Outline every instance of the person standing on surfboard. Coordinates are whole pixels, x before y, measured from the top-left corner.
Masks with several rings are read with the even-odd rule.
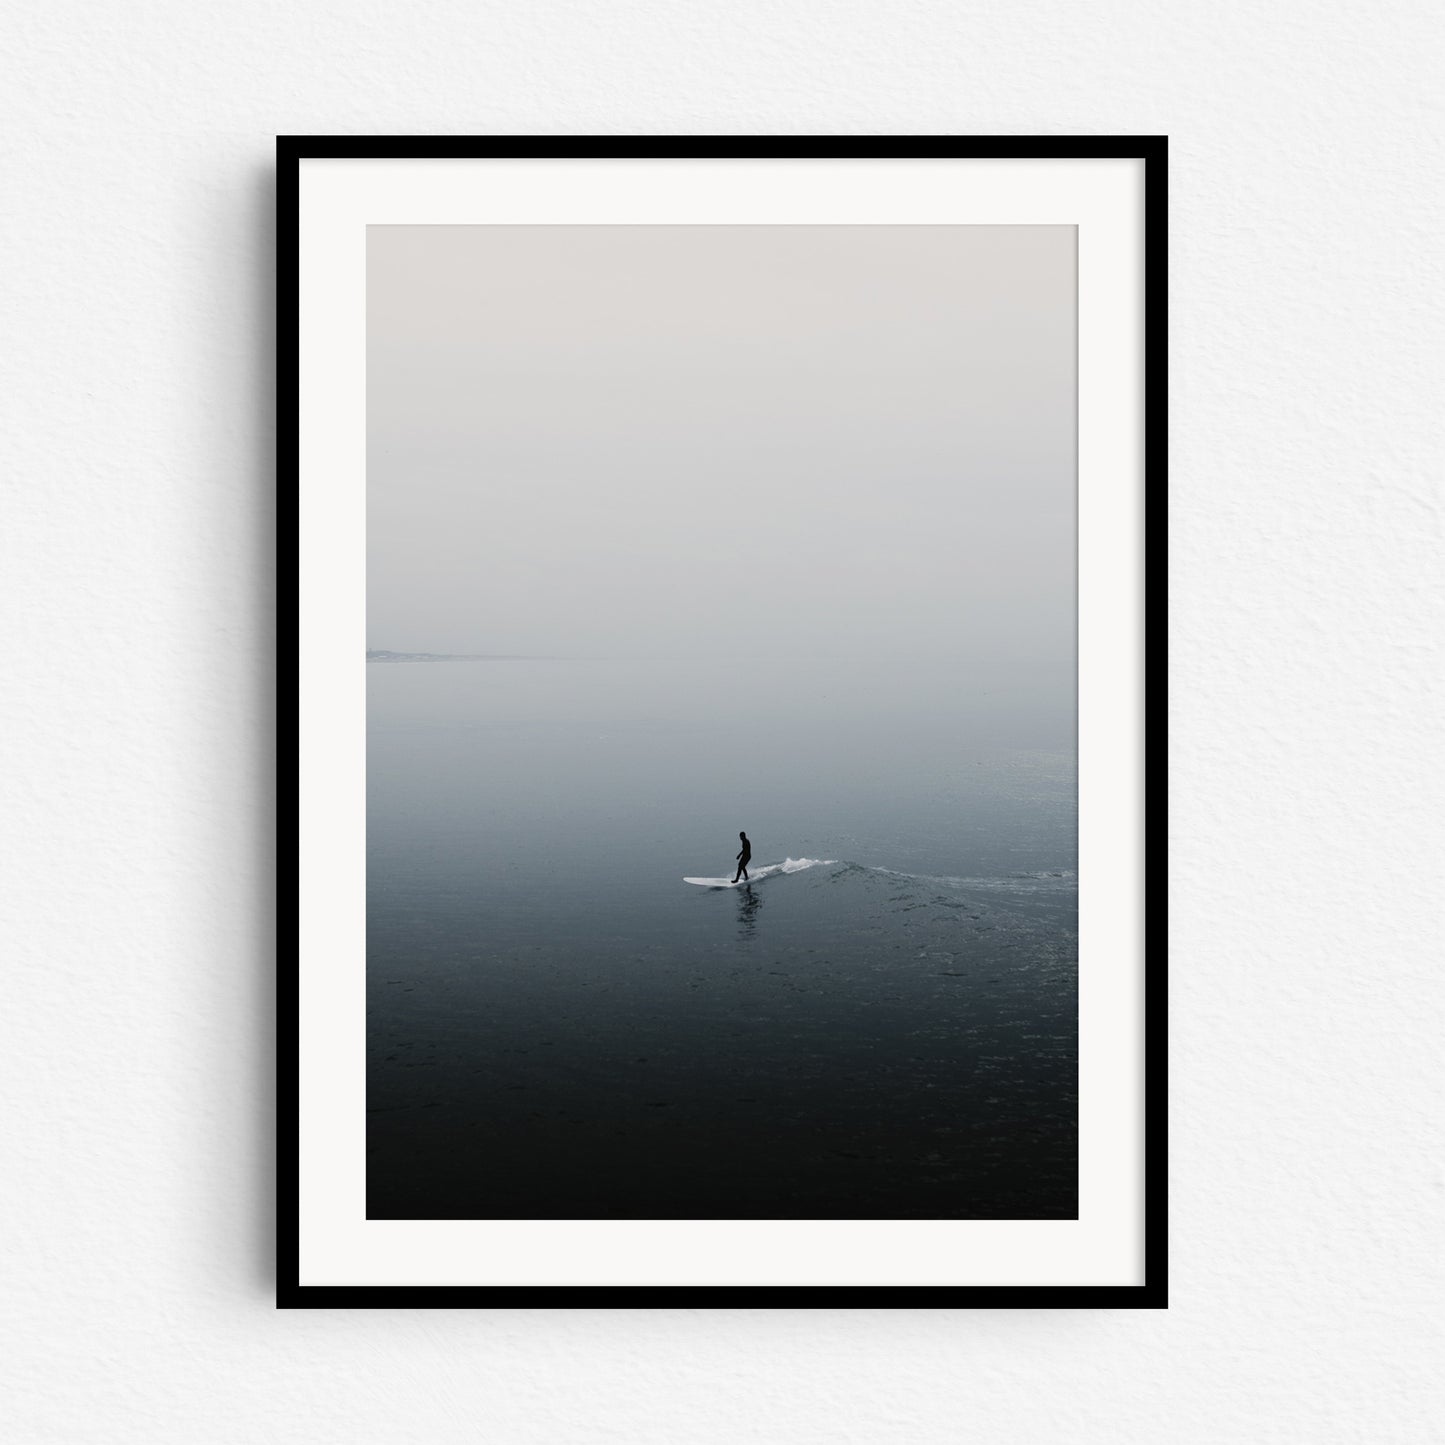
[[[740,875],[746,881],[748,877],[747,872],[747,866],[751,856],[751,846],[744,831],[739,833],[742,844],[742,848],[737,856],[738,869],[732,882],[736,883]]]

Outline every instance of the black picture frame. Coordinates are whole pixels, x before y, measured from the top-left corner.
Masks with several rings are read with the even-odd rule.
[[[280,607],[277,651],[282,738],[295,726],[301,659],[299,644],[300,495],[299,238],[302,166],[307,160],[573,159],[873,159],[1138,160],[1143,166],[1144,418],[1143,456],[1146,487],[1142,639],[1145,818],[1143,1050],[1143,1283],[1135,1285],[888,1285],[767,1286],[302,1284],[298,1207],[301,1181],[299,1106],[301,957],[296,924],[301,904],[297,749],[283,747],[280,763],[280,913],[278,943],[277,1305],[283,1308],[646,1308],[676,1306],[719,1308],[1167,1308],[1166,1102],[1167,1098],[1164,766],[1167,413],[1167,138],[1162,136],[732,137],[283,136],[277,138],[277,379]]]

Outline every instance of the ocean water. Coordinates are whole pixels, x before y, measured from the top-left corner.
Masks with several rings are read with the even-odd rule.
[[[1071,675],[1042,684],[1002,663],[739,658],[728,661],[529,661],[376,663],[368,667],[368,1217],[378,1218],[1068,1218],[1076,1216],[1076,804]],[[754,883],[738,889],[689,885],[684,877],[731,877],[741,829],[752,839]]]

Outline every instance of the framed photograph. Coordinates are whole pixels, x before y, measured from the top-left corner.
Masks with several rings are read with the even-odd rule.
[[[1162,629],[1164,575],[1166,148],[1165,138],[280,138],[278,146],[282,672],[296,681],[298,727],[293,934],[287,910],[280,946],[279,1303],[283,1306],[1165,1306],[1165,1030]]]

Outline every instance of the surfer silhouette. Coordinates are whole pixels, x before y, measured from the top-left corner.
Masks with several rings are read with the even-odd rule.
[[[736,883],[740,875],[746,881],[748,877],[747,872],[747,866],[751,856],[751,846],[744,831],[739,833],[743,846],[737,856],[738,869],[732,882]]]

